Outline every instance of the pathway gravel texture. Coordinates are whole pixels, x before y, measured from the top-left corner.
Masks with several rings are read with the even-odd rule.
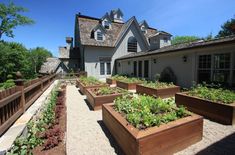
[[[66,100],[67,108],[67,138],[66,147],[68,155],[102,155],[123,154],[123,153],[107,129],[102,122],[102,111],[94,111],[90,110],[88,104],[85,102],[86,96],[80,94],[78,90],[75,86],[67,86],[67,96]],[[175,154],[178,155],[192,155],[196,154],[201,155],[230,155],[235,154],[235,127],[223,125],[204,119],[203,140]]]

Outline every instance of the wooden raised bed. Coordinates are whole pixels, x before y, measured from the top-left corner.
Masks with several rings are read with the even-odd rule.
[[[109,86],[107,84],[103,84],[97,85],[88,86],[82,85],[84,84],[79,81],[78,84],[79,89],[80,87],[80,92],[85,95],[86,95],[86,93],[87,89],[92,88],[102,87]]]
[[[91,89],[87,89],[87,94],[86,92],[87,98],[87,99],[92,107],[94,109],[92,110],[97,110],[101,109],[103,104],[110,103],[111,103],[118,97],[122,96],[122,94],[115,94],[109,95],[97,96],[92,92],[93,91],[91,90],[95,88],[90,88]]]
[[[166,88],[162,88],[156,89],[148,87],[141,85],[138,84],[136,87],[136,92],[140,94],[144,94],[156,97],[166,98],[176,96],[174,95],[178,92],[180,92],[180,88],[181,87],[177,86]]]
[[[136,85],[142,83],[140,82],[132,83],[128,83],[120,81],[117,80],[116,83],[117,87],[118,87],[129,90],[136,90]]]
[[[127,155],[158,154],[160,155],[165,154],[172,154],[181,150],[201,140],[203,132],[203,117],[194,114],[191,116],[179,119],[179,120],[171,122],[167,124],[162,125],[158,127],[152,127],[145,130],[139,130],[134,127],[128,123],[124,117],[113,109],[113,103],[109,104],[104,104],[102,108],[102,115],[104,123],[118,143],[122,149]]]
[[[234,125],[235,123],[235,103],[231,104],[224,104],[211,101],[207,100],[192,96],[187,95],[187,93],[177,93],[175,97],[175,101],[177,105],[177,106],[182,105],[184,105],[188,110],[198,114],[206,117],[214,121],[224,124],[230,125]]]
[[[115,80],[111,78],[106,78],[106,83],[110,85],[116,85],[116,80]]]

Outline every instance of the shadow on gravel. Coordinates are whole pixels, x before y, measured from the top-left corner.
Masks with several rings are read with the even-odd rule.
[[[114,138],[106,127],[104,123],[102,123],[104,122],[100,120],[98,121],[97,121],[103,131],[108,139],[109,139],[110,145],[115,149],[115,153],[118,155],[125,155],[121,149],[118,145]]]
[[[196,155],[234,155],[235,153],[235,133],[234,133],[230,135],[213,144],[209,146],[203,150],[197,153]]]
[[[94,111],[91,105],[90,105],[88,100],[86,99],[84,99],[84,100],[88,107],[90,111]]]

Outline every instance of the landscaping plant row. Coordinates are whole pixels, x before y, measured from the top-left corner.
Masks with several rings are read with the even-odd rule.
[[[13,147],[9,153],[7,154],[65,154],[65,148],[63,140],[64,140],[64,134],[66,130],[66,117],[65,98],[66,86],[61,84],[60,88],[56,87],[51,93],[50,99],[36,119],[31,120],[27,125],[27,130],[28,132],[26,136],[22,136],[16,139],[16,140]]]

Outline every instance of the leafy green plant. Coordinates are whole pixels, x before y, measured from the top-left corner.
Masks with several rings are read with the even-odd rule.
[[[93,93],[97,96],[107,95],[116,94],[124,93],[128,93],[128,91],[117,87],[101,87],[97,88],[91,89]]]
[[[134,126],[139,129],[144,129],[150,127],[157,126],[161,126],[159,125],[164,124],[190,115],[190,113],[183,107],[177,108],[174,103],[170,100],[156,99],[150,96],[141,95],[137,97],[136,97],[129,95],[124,95],[124,96],[117,98],[114,103],[114,109],[123,115],[127,120],[130,123]]]
[[[12,79],[7,80],[6,82],[2,83],[0,83],[0,90],[2,90],[10,88],[15,86],[14,80]]]
[[[144,80],[137,78],[133,77],[127,78],[128,77],[125,77],[118,79],[119,81],[127,83],[142,83]]]
[[[94,77],[90,76],[91,77],[85,77],[83,76],[79,78],[79,81],[85,85],[86,86],[98,85],[105,84]]]
[[[230,104],[235,102],[235,92],[233,91],[228,90],[220,88],[209,88],[206,86],[202,85],[198,85],[194,87],[187,93],[189,95],[198,97],[204,99],[208,100],[225,104]]]
[[[168,83],[164,82],[150,82],[152,81],[148,82],[150,81],[145,81],[145,82],[140,85],[142,85],[146,87],[155,88],[153,89],[163,88],[174,87],[175,86],[172,82]]]

